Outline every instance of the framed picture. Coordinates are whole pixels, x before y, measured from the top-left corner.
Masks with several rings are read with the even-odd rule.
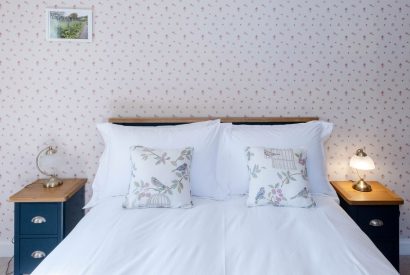
[[[49,41],[65,41],[88,42],[92,42],[92,10],[86,9],[46,9],[46,39]]]

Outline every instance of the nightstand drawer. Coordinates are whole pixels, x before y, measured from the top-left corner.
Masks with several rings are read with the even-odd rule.
[[[41,234],[46,235],[53,235],[58,233],[58,215],[59,203],[22,203],[20,210],[20,234],[39,235]]]
[[[395,266],[399,266],[399,259],[397,256],[397,251],[399,251],[399,243],[395,240],[373,240],[373,242],[377,247],[390,262]]]
[[[58,238],[37,238],[29,239],[21,238],[19,247],[20,255],[19,253],[20,269],[20,274],[27,274],[31,273],[44,258],[57,246],[58,242]]]
[[[365,233],[372,239],[395,239],[399,232],[399,212],[397,206],[362,206],[357,209],[357,215],[356,222]]]

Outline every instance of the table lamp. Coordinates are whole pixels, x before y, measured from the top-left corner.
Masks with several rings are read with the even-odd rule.
[[[359,180],[352,186],[355,190],[363,192],[369,192],[372,190],[371,185],[368,184],[359,174],[358,170],[364,170],[364,171],[376,169],[373,160],[362,150],[364,149],[358,149],[355,154],[350,160],[350,167],[354,168],[359,178]]]
[[[56,147],[48,146],[39,152],[36,158],[36,165],[39,172],[44,175],[48,177],[49,177],[42,185],[46,188],[51,188],[56,187],[62,184],[63,182],[62,180],[58,178],[56,173],[53,171],[51,174],[40,167],[40,160],[42,157],[46,157],[50,158],[57,153],[57,149]]]

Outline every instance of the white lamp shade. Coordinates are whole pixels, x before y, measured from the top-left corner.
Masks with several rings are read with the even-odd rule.
[[[59,170],[63,161],[60,155],[58,154],[53,154],[51,155],[44,155],[40,158],[41,166],[43,169],[51,174],[58,174]]]
[[[375,166],[373,160],[368,156],[360,156],[354,155],[350,160],[350,167],[351,167],[358,170],[371,170],[375,169]]]

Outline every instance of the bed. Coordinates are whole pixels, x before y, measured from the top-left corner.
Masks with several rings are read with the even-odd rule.
[[[370,240],[340,207],[336,196],[315,194],[316,208],[278,207],[267,206],[246,207],[246,195],[233,195],[223,200],[193,197],[193,207],[189,209],[174,209],[154,208],[125,210],[122,206],[123,195],[108,197],[92,207],[89,212],[63,241],[37,268],[32,274],[36,275],[93,274],[239,274],[399,274]],[[129,126],[144,126],[171,125],[195,122],[202,119],[189,118],[179,119],[157,119],[111,119],[111,122]],[[315,118],[228,118],[223,121],[239,124],[262,125],[301,123],[317,119]]]

